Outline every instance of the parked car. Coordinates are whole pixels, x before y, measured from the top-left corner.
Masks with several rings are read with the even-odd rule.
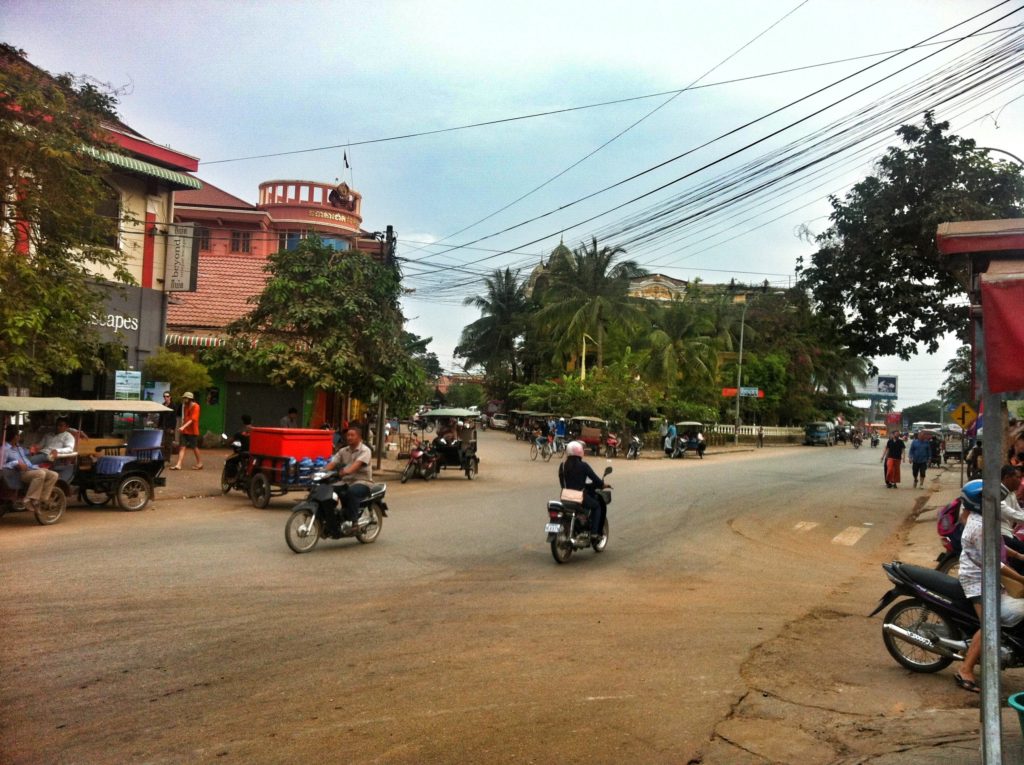
[[[805,432],[804,445],[811,445],[822,444],[826,446],[831,446],[836,444],[836,434],[834,425],[830,422],[809,422],[805,427]]]
[[[490,416],[490,427],[496,429],[507,429],[509,420],[507,416],[503,414],[497,413]]]

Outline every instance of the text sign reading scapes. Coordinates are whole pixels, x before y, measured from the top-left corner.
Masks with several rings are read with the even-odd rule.
[[[973,408],[963,402],[953,411],[952,416],[955,422],[957,422],[961,427],[965,428],[977,418],[977,415]]]

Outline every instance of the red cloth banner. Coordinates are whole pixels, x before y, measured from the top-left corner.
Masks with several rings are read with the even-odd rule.
[[[983,278],[981,287],[984,328],[984,343],[988,389],[991,393],[1004,393],[1024,390],[1024,293],[1024,278],[989,280]]]

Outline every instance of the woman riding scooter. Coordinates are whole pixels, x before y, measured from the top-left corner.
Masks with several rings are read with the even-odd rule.
[[[612,488],[610,484],[606,484],[583,459],[585,446],[581,441],[573,441],[566,445],[566,459],[559,466],[559,481],[561,488],[583,492],[583,506],[588,512],[590,519],[591,535],[593,539],[599,539],[603,531],[606,509],[604,504],[596,493],[595,489]]]

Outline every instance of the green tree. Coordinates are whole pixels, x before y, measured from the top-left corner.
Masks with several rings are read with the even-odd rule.
[[[482,385],[475,383],[457,383],[450,386],[445,397],[445,402],[446,406],[456,408],[467,408],[473,406],[482,407],[486,402],[486,393]]]
[[[812,292],[819,311],[835,320],[852,352],[860,356],[895,355],[908,359],[922,342],[932,354],[945,333],[962,333],[966,325],[965,313],[949,309],[948,302],[963,295],[965,290],[937,252],[935,240],[938,223],[952,221],[1020,217],[1024,198],[1024,176],[1017,165],[992,160],[970,140],[948,133],[949,122],[935,122],[932,112],[927,112],[922,126],[904,125],[896,131],[903,145],[890,148],[879,161],[877,173],[860,181],[844,199],[832,198],[831,227],[817,238],[818,248],[807,267],[800,262],[802,284]]]
[[[103,147],[101,121],[111,116],[117,100],[67,74],[56,78],[26,62],[22,51],[0,43],[0,110],[5,116],[0,122],[0,231],[0,361],[0,383],[26,386],[50,382],[55,374],[103,369],[103,345],[92,322],[105,301],[95,284],[97,271],[107,271],[119,282],[132,283],[124,265],[126,257],[111,245],[121,221],[98,212],[95,203],[111,194],[102,180],[107,168],[92,152]]]
[[[932,399],[924,403],[904,408],[902,412],[903,419],[909,423],[918,422],[939,422],[939,418],[943,415],[944,409],[941,401],[937,399]],[[948,423],[949,417],[945,416],[945,419]]]
[[[707,306],[694,299],[675,300],[667,305],[654,304],[650,309],[652,328],[646,339],[648,355],[643,371],[647,379],[667,389],[680,385],[690,391],[715,385],[718,362],[718,351],[722,349],[716,330],[714,319]]]
[[[292,250],[282,250],[268,257],[265,269],[269,277],[262,293],[249,299],[254,308],[227,327],[229,339],[225,345],[207,352],[206,358],[214,367],[263,375],[273,384],[290,387],[314,386],[329,391],[349,393],[366,400],[379,393],[394,411],[404,411],[426,395],[424,369],[414,361],[402,340],[404,318],[399,307],[400,274],[359,251],[338,251],[324,244],[320,238],[312,234]]]
[[[590,247],[581,244],[571,255],[564,254],[551,258],[548,288],[544,292],[544,306],[537,314],[537,324],[558,341],[557,350],[565,358],[573,356],[581,347],[585,332],[594,339],[598,369],[604,365],[605,340],[610,330],[643,323],[643,312],[628,294],[630,279],[646,273],[632,261],[615,262],[618,255],[626,251],[620,247],[598,247],[597,239],[593,238]]]
[[[435,353],[427,350],[432,338],[422,338],[414,333],[403,331],[402,336],[402,343],[412,359],[422,367],[428,379],[435,379],[443,375],[443,370]]]
[[[943,370],[946,375],[938,394],[943,403],[949,406],[956,406],[962,403],[972,404],[975,400],[973,392],[972,375],[972,348],[967,345],[962,345],[957,350],[954,356],[946,365]]]
[[[466,298],[464,303],[480,309],[480,318],[464,327],[454,354],[466,360],[466,369],[479,365],[484,369],[491,394],[500,399],[508,398],[509,390],[520,380],[520,366],[518,356],[519,341],[526,329],[529,312],[524,285],[519,279],[519,271],[497,269],[489,276],[484,278],[484,294]]]
[[[172,396],[176,399],[186,391],[201,391],[212,385],[212,380],[205,365],[189,356],[171,351],[165,348],[159,348],[156,353],[144,362],[142,370],[146,381],[170,382]]]

